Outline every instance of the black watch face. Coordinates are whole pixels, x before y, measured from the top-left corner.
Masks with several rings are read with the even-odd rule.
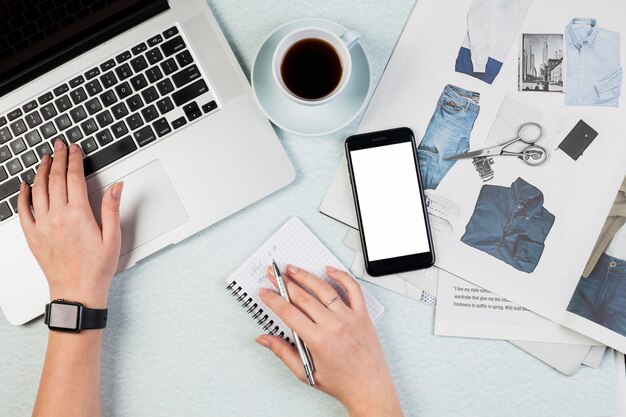
[[[50,306],[49,321],[49,327],[52,329],[59,330],[74,331],[78,330],[79,322],[79,306],[71,304],[52,303]]]

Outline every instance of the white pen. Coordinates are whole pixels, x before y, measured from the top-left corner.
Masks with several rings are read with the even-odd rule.
[[[302,362],[308,382],[309,382],[310,386],[314,386],[315,382],[313,378],[314,367],[313,362],[308,349],[297,334],[292,330],[293,339]],[[273,273],[277,283],[280,295],[290,303],[290,300],[288,292],[280,271],[275,261],[272,259]]]

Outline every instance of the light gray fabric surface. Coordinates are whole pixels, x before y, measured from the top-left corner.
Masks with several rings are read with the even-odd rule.
[[[259,330],[224,289],[226,277],[289,217],[298,214],[346,265],[351,264],[351,252],[341,244],[347,228],[316,212],[341,160],[343,139],[355,130],[357,121],[338,134],[319,138],[305,138],[278,132],[299,174],[295,182],[288,188],[181,243],[152,257],[114,280],[110,300],[110,319],[103,346],[102,398],[105,416],[341,416],[345,412],[334,400],[296,381],[271,353],[253,343]],[[433,308],[364,283],[385,306],[388,312],[377,325],[407,416],[611,416],[615,401],[614,367],[609,354],[598,371],[585,368],[569,379],[506,342],[432,337]],[[265,36],[278,26],[292,19],[310,16],[330,18],[363,34],[362,41],[372,61],[374,79],[377,83],[412,7],[414,0],[366,1],[250,1],[208,0],[248,75],[256,52]],[[46,332],[40,319],[20,328],[12,327],[0,316],[0,417],[29,416],[34,399],[45,350]]]

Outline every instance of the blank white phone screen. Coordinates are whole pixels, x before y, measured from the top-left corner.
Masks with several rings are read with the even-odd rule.
[[[351,156],[354,180],[358,198],[365,241],[369,261],[373,261],[426,252],[430,251],[413,150],[411,142],[402,143],[351,151]]]

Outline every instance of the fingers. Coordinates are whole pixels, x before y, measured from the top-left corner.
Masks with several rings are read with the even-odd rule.
[[[51,208],[67,204],[67,186],[66,182],[67,162],[67,149],[62,140],[58,139],[54,142],[54,156],[50,171],[48,183],[49,203]]]
[[[325,309],[337,312],[346,307],[344,303],[340,300],[336,300],[326,308],[327,303],[339,295],[331,285],[312,274],[293,265],[287,265],[287,271],[290,277],[295,281],[314,292]]]
[[[120,212],[121,195],[123,190],[123,181],[110,186],[103,196],[101,210],[102,230],[103,240],[106,244],[119,246],[121,241]]]
[[[18,198],[18,213],[20,221],[21,226],[26,236],[28,237],[32,231],[32,230],[35,225],[35,219],[31,210],[30,200],[31,196],[30,187],[25,183],[23,181],[20,187],[20,192]]]
[[[268,335],[262,335],[257,338],[256,342],[272,351],[291,371],[297,378],[304,382],[306,381],[306,376],[304,370],[303,365],[295,348],[294,348],[287,342],[279,337]]]
[[[329,277],[339,283],[347,292],[351,309],[361,313],[367,313],[366,305],[361,287],[357,281],[348,273],[344,271],[341,271],[329,266],[325,269]]]
[[[312,295],[304,289],[288,279],[284,279],[291,302],[303,312],[312,320],[316,323],[321,323],[325,318],[329,320],[330,316],[329,311]],[[273,284],[278,288],[276,280],[273,274],[272,268],[268,268],[267,273],[268,277]]]
[[[46,153],[42,158],[40,166],[38,168],[32,188],[32,200],[34,212],[36,218],[48,213],[49,205],[48,183],[51,164],[51,157]]]
[[[69,149],[69,153],[67,175],[67,198],[70,203],[83,204],[88,204],[88,197],[83,165],[83,155],[81,150],[76,144],[72,144]]]
[[[316,334],[315,325],[305,314],[277,293],[266,288],[262,288],[258,291],[262,301],[287,324],[287,326],[300,335],[304,340],[311,339]]]

